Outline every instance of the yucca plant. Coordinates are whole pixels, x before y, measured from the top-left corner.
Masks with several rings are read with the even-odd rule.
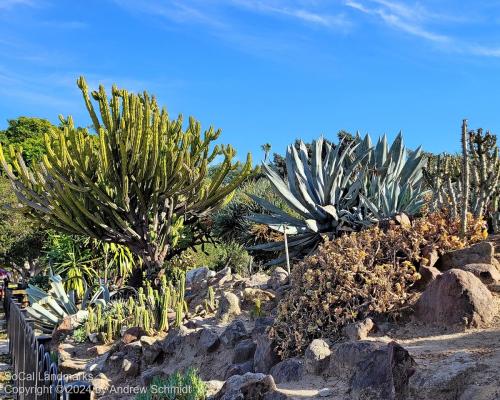
[[[335,146],[321,137],[312,143],[312,153],[309,157],[306,145],[301,140],[298,146],[288,146],[286,157],[286,179],[281,178],[276,171],[264,164],[263,169],[273,188],[297,215],[291,215],[262,198],[252,196],[253,200],[266,209],[269,214],[251,215],[250,219],[256,223],[265,224],[273,229],[289,235],[288,244],[291,258],[311,251],[322,239],[323,234],[333,238],[342,232],[356,230],[381,220],[390,218],[400,213],[416,214],[423,204],[426,191],[422,184],[422,168],[425,162],[423,152],[419,149],[409,154],[403,143],[402,135],[400,133],[390,148],[384,135],[374,147],[368,134],[363,140],[358,135],[348,143],[342,142]],[[279,251],[284,248],[284,241],[252,246],[252,250]],[[281,263],[286,259],[282,257],[275,260],[271,264]]]

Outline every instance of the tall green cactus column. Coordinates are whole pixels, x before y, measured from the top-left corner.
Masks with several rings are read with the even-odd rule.
[[[463,194],[462,198],[461,221],[461,233],[462,237],[465,237],[467,229],[467,216],[469,205],[469,183],[470,179],[469,174],[469,160],[467,146],[468,141],[467,138],[467,121],[468,120],[464,119],[462,125],[462,134],[461,138],[462,148],[462,182]]]

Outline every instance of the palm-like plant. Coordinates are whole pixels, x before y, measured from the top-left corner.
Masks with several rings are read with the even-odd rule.
[[[384,135],[374,147],[368,134],[362,141],[358,134],[352,142],[333,145],[321,137],[312,143],[312,153],[309,157],[306,145],[301,140],[298,146],[288,146],[286,157],[286,179],[281,178],[270,166],[263,165],[263,170],[270,181],[273,188],[297,215],[291,215],[264,199],[252,195],[253,200],[267,210],[268,214],[251,215],[250,219],[257,223],[266,224],[273,229],[290,235],[288,242],[291,257],[295,257],[314,248],[321,241],[323,234],[331,237],[338,236],[341,232],[355,230],[403,212],[413,215],[418,212],[423,203],[425,192],[422,183],[422,168],[425,161],[422,151],[418,149],[408,155],[400,133],[390,148]],[[252,247],[253,250],[278,251],[284,249],[284,241],[264,244]],[[279,263],[285,261],[283,257],[273,261]]]

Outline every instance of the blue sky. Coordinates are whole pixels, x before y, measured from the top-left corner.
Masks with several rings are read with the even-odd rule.
[[[171,114],[195,115],[204,126],[213,125],[223,129],[222,142],[234,144],[241,158],[250,150],[256,161],[262,159],[261,144],[270,141],[274,151],[281,151],[298,136],[308,141],[322,133],[331,138],[341,129],[368,132],[374,137],[386,133],[392,138],[401,129],[410,148],[422,144],[427,151],[457,151],[461,119],[467,116],[472,127],[484,127],[500,133],[500,1],[470,1],[432,0],[419,2],[395,0],[116,0],[57,1],[53,0],[0,0],[0,128],[5,128],[7,119],[23,115],[43,117],[56,122],[58,114],[73,115],[78,125],[89,123],[75,80],[82,73],[92,86],[117,84],[133,91],[147,90],[154,93]]]

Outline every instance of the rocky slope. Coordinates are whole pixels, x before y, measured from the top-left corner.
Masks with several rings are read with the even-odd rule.
[[[203,268],[189,273],[188,281],[190,290],[187,295],[191,311],[199,315],[177,329],[173,329],[165,336],[149,337],[136,328],[129,329],[120,341],[112,345],[78,345],[66,342],[58,347],[62,365],[75,376],[91,376],[99,398],[107,399],[127,397],[110,393],[109,388],[145,386],[156,376],[165,376],[194,365],[207,384],[214,399],[310,399],[319,398],[342,399],[468,399],[491,400],[500,398],[500,265],[500,237],[495,237],[468,249],[455,251],[433,261],[426,269],[420,289],[423,293],[412,307],[415,311],[406,321],[397,323],[367,320],[348,327],[345,340],[333,343],[326,338],[313,341],[302,358],[279,360],[266,333],[273,320],[276,305],[288,285],[286,272],[278,268],[271,277],[260,273],[244,279],[225,269],[216,275]],[[216,290],[218,309],[206,313],[203,305],[209,285]],[[262,305],[262,309],[255,308],[257,298]]]

